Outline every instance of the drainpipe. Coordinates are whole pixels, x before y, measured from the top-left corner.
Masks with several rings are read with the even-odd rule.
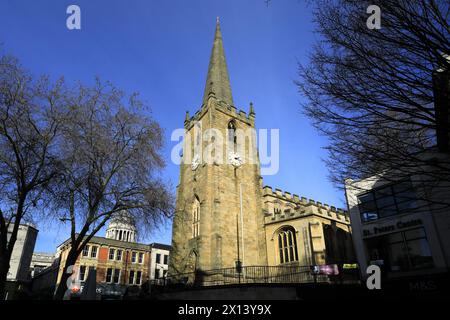
[[[310,246],[311,256],[311,261],[313,266],[315,266],[316,265],[316,261],[314,252],[314,248],[312,235],[311,228],[312,223],[310,222],[308,222],[308,229]],[[314,282],[315,284],[317,281],[317,276],[314,272],[313,274]]]
[[[243,207],[242,200],[243,202],[242,195],[242,183],[240,183],[240,211],[241,229],[242,248],[242,266],[244,266],[245,258],[245,254],[244,237],[244,230],[243,211]]]

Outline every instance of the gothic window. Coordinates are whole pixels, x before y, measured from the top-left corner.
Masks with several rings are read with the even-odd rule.
[[[200,216],[200,202],[197,196],[195,196],[195,198],[192,213],[192,237],[194,238],[199,236],[199,231],[200,224],[199,226]]]
[[[228,137],[229,147],[231,147],[233,152],[237,151],[236,150],[237,139],[236,134],[236,126],[234,121],[233,120],[228,123]]]
[[[281,264],[293,262],[298,261],[298,256],[296,239],[294,227],[283,227],[278,234],[278,240],[279,258]]]
[[[187,266],[187,271],[190,272],[195,272],[197,268],[197,259],[198,257],[196,252],[195,251],[191,251],[191,252],[189,255]]]

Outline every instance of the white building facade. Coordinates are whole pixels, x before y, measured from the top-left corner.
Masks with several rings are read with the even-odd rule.
[[[37,275],[41,272],[46,268],[51,267],[55,259],[55,255],[52,253],[48,253],[36,252],[34,253],[33,253],[30,265],[30,272],[31,278],[32,278]]]
[[[413,175],[408,179],[397,180],[377,175],[358,181],[346,180],[346,196],[352,227],[355,252],[364,278],[367,266],[375,264],[381,266],[385,279],[415,278],[423,278],[439,274],[444,274],[448,275],[450,263],[450,186],[442,186],[438,189],[427,192],[423,187],[420,177]],[[435,200],[439,200],[440,205],[438,207]],[[446,201],[449,205],[441,204]]]
[[[150,276],[150,280],[154,280],[163,279],[167,276],[167,272],[168,268],[170,251],[172,246],[157,243],[153,243],[149,246],[151,247],[150,270],[149,269]]]

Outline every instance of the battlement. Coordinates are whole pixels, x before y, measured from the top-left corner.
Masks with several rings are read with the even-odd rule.
[[[255,116],[254,108],[252,103],[250,103],[250,110],[248,114],[244,111],[240,109],[239,110],[234,106],[226,103],[220,100],[216,100],[214,93],[211,93],[209,98],[207,104],[202,104],[201,108],[195,112],[195,114],[191,117],[189,117],[189,113],[186,114],[185,125],[186,129],[190,128],[193,124],[195,122],[199,121],[207,110],[209,105],[213,102],[215,108],[239,120],[247,123],[254,124]]]
[[[321,215],[335,220],[341,221],[344,223],[350,223],[349,215],[347,211],[327,204],[322,204],[322,202],[316,201],[312,199],[308,199],[305,197],[300,197],[294,193],[293,195],[289,192],[276,188],[275,191],[269,186],[263,186],[263,196],[272,196],[296,205],[296,208],[304,208],[311,207],[313,208],[311,212],[313,214]],[[305,210],[296,210],[294,213],[284,214],[287,209],[272,215],[270,217],[271,220],[283,220],[288,218],[291,219],[291,218],[305,213]]]

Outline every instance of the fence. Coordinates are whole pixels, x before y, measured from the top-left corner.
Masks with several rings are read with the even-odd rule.
[[[269,284],[308,283],[329,282],[334,280],[332,277],[324,275],[313,275],[309,266],[248,266],[241,268],[241,272],[237,272],[236,268],[229,268],[209,270],[206,271],[200,270],[190,273],[186,273],[162,279],[156,279],[150,282],[153,285],[168,286],[180,285],[187,286],[211,286],[224,285],[247,284]]]

